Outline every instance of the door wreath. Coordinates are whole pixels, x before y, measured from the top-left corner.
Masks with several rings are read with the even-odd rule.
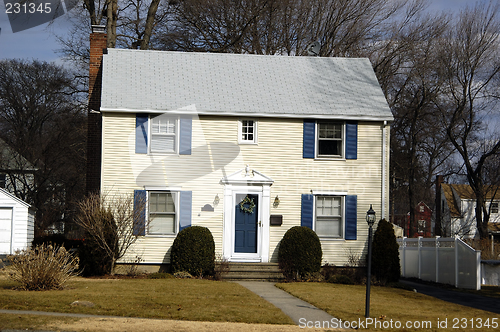
[[[248,194],[239,204],[240,209],[244,212],[251,214],[253,213],[255,206],[254,199],[249,197]],[[245,205],[249,204],[248,205],[248,206]]]

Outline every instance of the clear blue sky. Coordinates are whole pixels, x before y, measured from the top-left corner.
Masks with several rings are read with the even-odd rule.
[[[59,56],[55,51],[60,47],[56,40],[55,34],[63,34],[64,30],[68,28],[67,22],[65,22],[65,16],[58,17],[52,25],[45,24],[26,30],[13,33],[8,19],[4,5],[2,0],[0,0],[0,59],[14,58],[37,59],[47,61],[56,61]],[[476,0],[431,0],[429,11],[434,12],[445,10],[455,10],[459,9],[468,3],[473,5]]]

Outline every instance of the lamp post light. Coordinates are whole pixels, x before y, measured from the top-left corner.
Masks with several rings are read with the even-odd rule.
[[[366,292],[365,315],[366,319],[369,317],[370,303],[370,297],[371,275],[371,269],[372,241],[372,237],[373,229],[372,228],[375,222],[376,216],[376,212],[372,209],[372,205],[370,205],[370,209],[367,211],[366,218],[369,227],[368,244],[367,268],[367,283]]]

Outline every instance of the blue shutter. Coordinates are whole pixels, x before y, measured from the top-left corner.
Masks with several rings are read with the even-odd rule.
[[[190,117],[181,117],[180,120],[180,149],[179,154],[184,155],[191,155],[191,151],[192,131],[192,118]]]
[[[143,154],[147,154],[148,146],[147,148],[148,126],[148,114],[142,114],[138,113],[137,115],[136,113],[136,141],[135,152],[138,153]]]
[[[181,191],[180,193],[180,197],[179,220],[179,231],[180,231],[185,228],[191,226],[192,204],[192,191]]]
[[[304,120],[303,127],[303,158],[315,158],[315,120]]]
[[[134,215],[133,234],[138,235],[145,236],[145,229],[146,211],[145,206],[146,208],[146,190],[134,190]]]
[[[345,206],[346,210],[345,217],[345,240],[357,240],[357,195],[347,195],[345,198]]]
[[[357,129],[358,125],[356,121],[347,121],[346,124],[346,159],[357,159]]]
[[[301,226],[303,226],[307,227],[311,229],[313,228],[313,218],[314,200],[314,196],[310,194],[302,194],[301,203]]]

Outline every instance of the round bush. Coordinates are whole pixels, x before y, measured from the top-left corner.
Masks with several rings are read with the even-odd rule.
[[[172,246],[170,254],[172,273],[184,271],[189,273],[194,276],[207,275],[213,275],[215,266],[215,245],[212,234],[208,228],[197,226],[191,226],[179,232]]]
[[[374,234],[372,250],[372,274],[383,284],[390,282],[398,282],[400,274],[399,246],[396,239],[392,225],[384,219],[379,221],[377,229]]]
[[[319,239],[315,232],[306,227],[296,226],[289,229],[285,234],[280,243],[278,254],[278,258],[279,266],[286,278],[290,279],[303,278],[308,273],[319,272],[321,267],[322,253],[321,244]]]

